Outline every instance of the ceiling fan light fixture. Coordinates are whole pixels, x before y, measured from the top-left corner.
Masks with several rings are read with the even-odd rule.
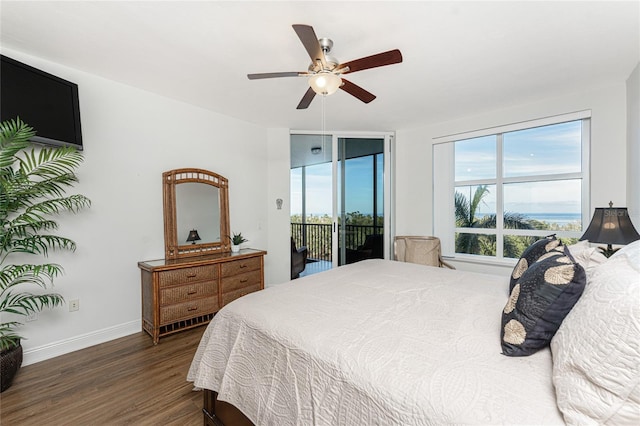
[[[322,95],[330,95],[336,92],[342,83],[342,79],[337,75],[330,72],[321,72],[311,76],[309,79],[309,84],[315,93]]]

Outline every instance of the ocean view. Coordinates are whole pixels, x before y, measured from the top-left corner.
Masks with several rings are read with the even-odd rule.
[[[561,226],[564,225],[575,222],[580,222],[582,216],[578,213],[520,213],[527,218],[544,222],[551,223],[555,223]],[[476,213],[476,217],[481,218],[489,214],[487,213]]]
[[[561,225],[567,224],[573,222],[579,222],[581,219],[581,214],[577,213],[522,213],[528,218],[546,222],[553,223],[557,223]]]

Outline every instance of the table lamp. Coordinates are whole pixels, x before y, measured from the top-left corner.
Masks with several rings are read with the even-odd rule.
[[[609,257],[618,250],[612,248],[612,244],[625,245],[634,241],[640,239],[640,236],[634,227],[631,221],[626,207],[622,207],[614,208],[611,201],[608,208],[596,208],[590,224],[580,240],[587,240],[592,243],[598,243],[607,244],[607,248],[599,247],[600,251],[607,257]]]
[[[198,234],[197,229],[196,231],[195,229],[190,231],[188,237],[186,241],[188,242],[192,242],[192,244],[194,244],[201,239]]]

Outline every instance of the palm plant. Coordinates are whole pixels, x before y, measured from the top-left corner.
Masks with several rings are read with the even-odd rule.
[[[17,260],[25,259],[25,255],[41,255],[46,257],[50,250],[75,250],[76,244],[70,239],[52,234],[59,226],[49,216],[66,211],[74,213],[90,205],[90,200],[82,195],[65,196],[65,189],[78,181],[74,171],[84,159],[81,154],[73,147],[46,147],[27,151],[29,139],[35,135],[34,130],[18,119],[0,123],[0,315],[13,314],[26,316],[40,311],[46,307],[51,308],[62,304],[65,299],[58,293],[31,292],[38,288],[46,290],[53,285],[53,280],[63,272],[62,266],[54,263],[11,263]],[[19,345],[22,338],[15,330],[21,323],[4,319],[0,323],[0,352]]]
[[[245,242],[249,242],[248,241],[241,233],[233,233],[233,237],[230,237],[233,245],[239,245]]]
[[[491,214],[481,217],[477,217],[477,212],[484,199],[489,193],[488,185],[478,185],[470,200],[462,193],[456,191],[454,200],[456,224],[457,228],[496,228],[497,218],[496,214]],[[461,233],[456,236],[456,253],[464,253],[490,255],[496,255],[495,239],[487,235],[468,233]],[[503,216],[504,227],[508,229],[534,229],[524,214],[505,212]],[[504,256],[509,257],[519,257],[520,246],[513,238],[504,238]]]

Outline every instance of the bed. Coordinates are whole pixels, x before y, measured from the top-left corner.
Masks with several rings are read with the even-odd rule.
[[[558,400],[554,383],[555,368],[549,345],[527,356],[507,357],[501,351],[501,323],[509,293],[510,278],[376,259],[367,260],[271,287],[239,299],[223,308],[208,326],[194,357],[187,379],[197,388],[205,390],[205,423],[217,424],[229,408],[255,425],[392,425],[470,424],[564,424],[568,417]],[[631,397],[640,391],[634,374],[638,373],[637,343],[624,366],[632,372],[630,381],[621,392],[622,420],[640,420],[640,410]],[[622,338],[634,340],[640,335],[636,320]],[[622,318],[639,315],[632,301]],[[572,389],[575,379],[561,389],[564,395]],[[230,417],[227,426],[237,421]],[[579,345],[572,352],[584,350]],[[214,413],[217,407],[225,413]]]

